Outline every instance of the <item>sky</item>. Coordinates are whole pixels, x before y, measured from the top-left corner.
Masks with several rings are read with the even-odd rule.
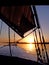
[[[41,26],[44,36],[46,42],[49,42],[49,6],[47,5],[39,5],[41,6],[36,6],[38,16],[39,20],[39,22]]]

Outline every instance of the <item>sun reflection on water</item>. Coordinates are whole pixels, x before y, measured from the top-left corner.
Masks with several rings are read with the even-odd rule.
[[[30,44],[28,44],[19,44],[20,47],[24,49],[27,53],[31,53],[35,52],[35,45],[33,44],[34,42],[34,36],[31,34],[19,42],[24,42],[25,43],[25,42]]]

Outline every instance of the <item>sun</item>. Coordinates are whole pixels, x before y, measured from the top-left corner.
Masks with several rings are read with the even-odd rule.
[[[22,40],[28,43],[34,43],[34,38],[31,34],[30,36],[28,36]]]
[[[24,46],[27,51],[30,52],[28,51],[33,51],[35,49],[35,45],[33,44],[34,42],[34,38],[32,34],[31,34],[25,38],[21,41],[19,42],[24,42],[25,43],[26,42],[30,44],[25,44]],[[23,45],[22,44],[22,46],[23,46]]]
[[[35,45],[33,44],[34,42],[34,37],[30,35],[30,37],[29,35],[26,39],[26,42],[30,43],[26,45],[28,46],[27,47],[28,51],[33,51],[35,49]]]
[[[27,41],[30,43],[33,43],[34,41],[33,37],[29,37],[28,39],[27,37]]]
[[[26,38],[26,42],[30,43],[28,45],[27,43],[27,48],[29,51],[33,51],[35,49],[35,45],[33,44],[34,42],[34,37],[31,35]]]

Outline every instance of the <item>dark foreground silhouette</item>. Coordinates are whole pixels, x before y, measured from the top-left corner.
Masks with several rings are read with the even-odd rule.
[[[9,65],[13,65],[11,64],[16,65],[43,65],[39,63],[34,61],[24,59],[16,57],[4,56],[0,55],[0,64],[2,65],[2,64],[6,65],[4,64]]]

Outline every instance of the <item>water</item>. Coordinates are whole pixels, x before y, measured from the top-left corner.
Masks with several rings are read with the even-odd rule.
[[[17,46],[11,46],[11,48],[12,56],[19,57],[31,60],[37,61],[37,57],[35,47],[36,46],[32,44],[33,49],[32,47],[30,50],[30,45],[28,44],[17,44]],[[9,44],[7,43],[0,43],[0,55],[3,55],[10,56],[9,46],[5,46]],[[49,55],[49,44],[46,44],[47,51],[48,53],[48,57]],[[4,47],[3,48],[3,46],[4,46]]]
[[[12,56],[18,57],[26,59],[32,60],[36,61],[37,60],[36,57],[36,53],[33,53],[33,51],[31,51],[28,49],[26,44],[23,45],[22,43],[22,45],[12,46],[11,47]],[[5,46],[8,44],[4,43],[5,44],[1,43],[3,44],[0,43],[0,55],[3,55],[10,56],[9,46]],[[3,48],[3,46],[4,46],[4,47]],[[26,46],[26,47],[25,48],[25,46]]]

